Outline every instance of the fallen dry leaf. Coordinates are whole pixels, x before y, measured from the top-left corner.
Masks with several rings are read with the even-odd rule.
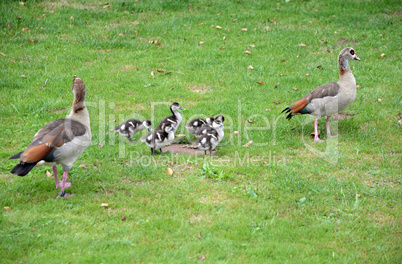
[[[301,47],[305,47],[306,45],[302,43],[301,43],[297,46]]]
[[[380,98],[377,99],[378,102],[382,102],[382,99]]]
[[[0,55],[7,57],[6,56],[3,52],[0,52]]]
[[[127,220],[126,219],[125,215],[122,215],[121,220],[123,221]]]
[[[105,145],[100,144],[99,146],[98,144],[98,148],[101,148]]]
[[[104,208],[108,207],[109,204],[107,203],[101,203],[101,207],[106,207]]]
[[[355,198],[359,198],[361,195],[356,193],[355,196]]]
[[[310,74],[308,73],[306,74],[304,75],[306,76],[310,76]]]
[[[222,29],[222,27],[218,25],[215,27],[218,29]]]
[[[402,126],[402,119],[398,120],[398,125],[401,126]]]
[[[385,55],[385,53],[383,53],[379,56],[384,57]]]
[[[249,54],[251,54],[251,52],[247,50],[245,51],[244,52],[244,53]]]
[[[153,78],[154,74],[154,71],[151,71],[151,75]]]
[[[299,88],[293,87],[291,88],[295,91],[299,90],[297,89]]]
[[[385,35],[385,33],[383,33],[379,35],[381,36],[381,37]]]
[[[20,5],[25,5],[25,3],[23,2],[19,2]]]
[[[110,7],[108,3],[106,3],[103,7],[103,9]]]
[[[252,139],[251,141],[250,141],[244,145],[242,146],[247,147],[248,147],[252,145],[253,143]]]
[[[225,46],[223,46],[219,48],[222,50],[225,49]]]
[[[72,16],[71,15],[70,20],[74,20],[74,17]]]
[[[28,42],[29,43],[34,43],[34,40],[33,39],[29,39]]]
[[[206,256],[201,256],[199,259],[199,261],[202,261],[206,259]]]
[[[226,36],[225,37],[224,35],[223,40],[226,40]]]
[[[266,109],[264,110],[266,111],[270,111],[272,110],[268,108]]]
[[[297,55],[296,58],[299,58],[300,56],[301,55]]]
[[[279,74],[279,77],[283,77],[285,75],[283,74]]]
[[[317,69],[323,69],[322,65],[319,65],[318,64]]]
[[[200,41],[199,44],[200,45],[204,44],[204,42],[202,41]]]
[[[254,123],[252,120],[248,119],[247,118],[247,122],[250,123]]]
[[[241,132],[237,131],[232,132],[236,135],[240,135],[240,133]]]
[[[174,175],[173,174],[173,170],[172,169],[168,167],[167,170],[167,174],[170,176]]]
[[[246,30],[247,32],[247,28],[242,28],[241,31],[245,32]]]
[[[201,232],[199,232],[198,237],[200,240],[202,237],[202,236]]]
[[[257,82],[257,83],[261,85],[265,84],[261,81]]]
[[[163,69],[157,69],[157,72],[165,72],[167,70]]]
[[[21,78],[27,78],[27,76],[23,75],[21,75]]]
[[[250,66],[249,64],[248,69],[253,70],[254,70],[254,68],[251,64]]]
[[[32,229],[31,228],[31,232],[33,232],[37,230],[36,228]]]
[[[88,169],[88,166],[84,164],[80,164],[79,167],[81,168]]]
[[[360,85],[356,85],[356,89],[357,87],[358,89],[362,87]]]
[[[312,132],[310,135],[310,136],[315,137],[315,132]],[[317,136],[320,135],[320,130],[317,130]]]
[[[280,104],[280,102],[275,101],[272,103],[276,104]]]
[[[276,88],[277,88],[281,85],[279,84],[278,84],[273,87]]]
[[[6,210],[9,210],[11,208],[7,206],[4,206],[5,211]]]
[[[52,173],[47,170],[46,172],[46,176],[49,177],[53,176],[52,175]]]

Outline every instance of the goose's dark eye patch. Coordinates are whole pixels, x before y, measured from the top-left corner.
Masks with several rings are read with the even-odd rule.
[[[355,53],[354,50],[351,50],[350,53],[352,55],[356,54]]]

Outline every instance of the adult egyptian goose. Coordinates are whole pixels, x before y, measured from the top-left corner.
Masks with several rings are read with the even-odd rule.
[[[338,135],[332,136],[330,132],[330,116],[344,109],[354,102],[356,95],[356,82],[348,64],[350,60],[360,60],[357,56],[353,48],[348,47],[341,51],[338,57],[338,63],[340,79],[336,82],[328,83],[318,87],[308,94],[297,101],[293,104],[282,111],[288,113],[287,118],[290,120],[294,115],[301,114],[309,114],[317,117],[314,122],[315,132],[314,142],[321,141],[318,136],[317,125],[318,127],[318,119],[324,116],[327,116],[326,123],[328,137],[334,137]]]
[[[203,135],[209,133],[215,133],[215,127],[214,129],[213,125],[205,124],[193,135],[198,138],[199,138]],[[212,122],[214,123],[214,122],[218,124],[218,125],[222,124],[223,126],[224,119],[223,115],[217,115]]]
[[[61,187],[61,190],[57,198],[62,197],[67,197],[73,194],[65,193],[65,188],[70,187],[71,183],[67,181],[68,173],[76,159],[81,155],[91,142],[91,138],[90,121],[88,111],[85,105],[85,86],[81,78],[74,78],[73,83],[72,90],[74,94],[74,99],[71,112],[67,118],[55,120],[47,124],[36,133],[32,141],[25,150],[11,157],[10,159],[19,159],[18,164],[10,172],[20,176],[25,176],[33,167],[42,165],[49,162],[52,166],[56,188]],[[64,171],[62,181],[58,182],[56,164],[62,165]]]
[[[151,148],[152,155],[156,153],[154,152],[159,149],[161,153],[162,151],[162,147],[171,143],[174,141],[174,128],[173,124],[164,124],[166,125],[162,128],[158,128],[153,131],[153,132],[148,134],[148,135],[141,137],[141,141],[147,143],[145,144]]]
[[[140,120],[134,119],[130,119],[119,125],[114,129],[114,132],[118,132],[121,136],[126,136],[131,144],[133,141],[132,139],[133,135],[142,130],[146,128],[150,133],[152,130],[151,126],[152,124],[150,120],[144,120],[142,123]]]
[[[212,127],[209,131],[205,133],[200,137],[198,139],[192,146],[201,150],[203,150],[205,155],[206,155],[208,150],[210,151],[210,156],[212,152],[223,138],[224,134],[224,130],[223,132],[224,127],[221,121],[219,120],[214,120]]]
[[[176,102],[175,102],[170,105],[170,109],[173,115],[169,116],[165,118],[161,121],[156,129],[158,130],[162,130],[163,131],[165,126],[171,125],[174,133],[176,131],[182,120],[182,117],[178,110],[183,110],[183,108]]]
[[[200,119],[198,118],[191,121],[185,126],[189,133],[192,134],[196,134],[201,127],[205,125],[207,125],[211,126],[214,119],[214,117],[208,117],[204,120],[205,119]]]

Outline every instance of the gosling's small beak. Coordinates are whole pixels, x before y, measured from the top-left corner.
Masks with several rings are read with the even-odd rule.
[[[361,61],[361,59],[356,56],[354,59],[355,60]]]
[[[185,109],[180,106],[179,108],[180,110],[184,110]]]
[[[221,128],[224,129],[223,123],[222,125],[221,123]]]
[[[152,132],[153,131],[151,127],[149,127],[148,130],[150,132]]]

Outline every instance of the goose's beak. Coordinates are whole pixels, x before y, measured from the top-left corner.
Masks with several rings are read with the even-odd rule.
[[[148,130],[150,132],[152,132],[153,131],[151,127],[149,127]]]
[[[354,59],[355,60],[361,61],[361,59],[356,56]]]

